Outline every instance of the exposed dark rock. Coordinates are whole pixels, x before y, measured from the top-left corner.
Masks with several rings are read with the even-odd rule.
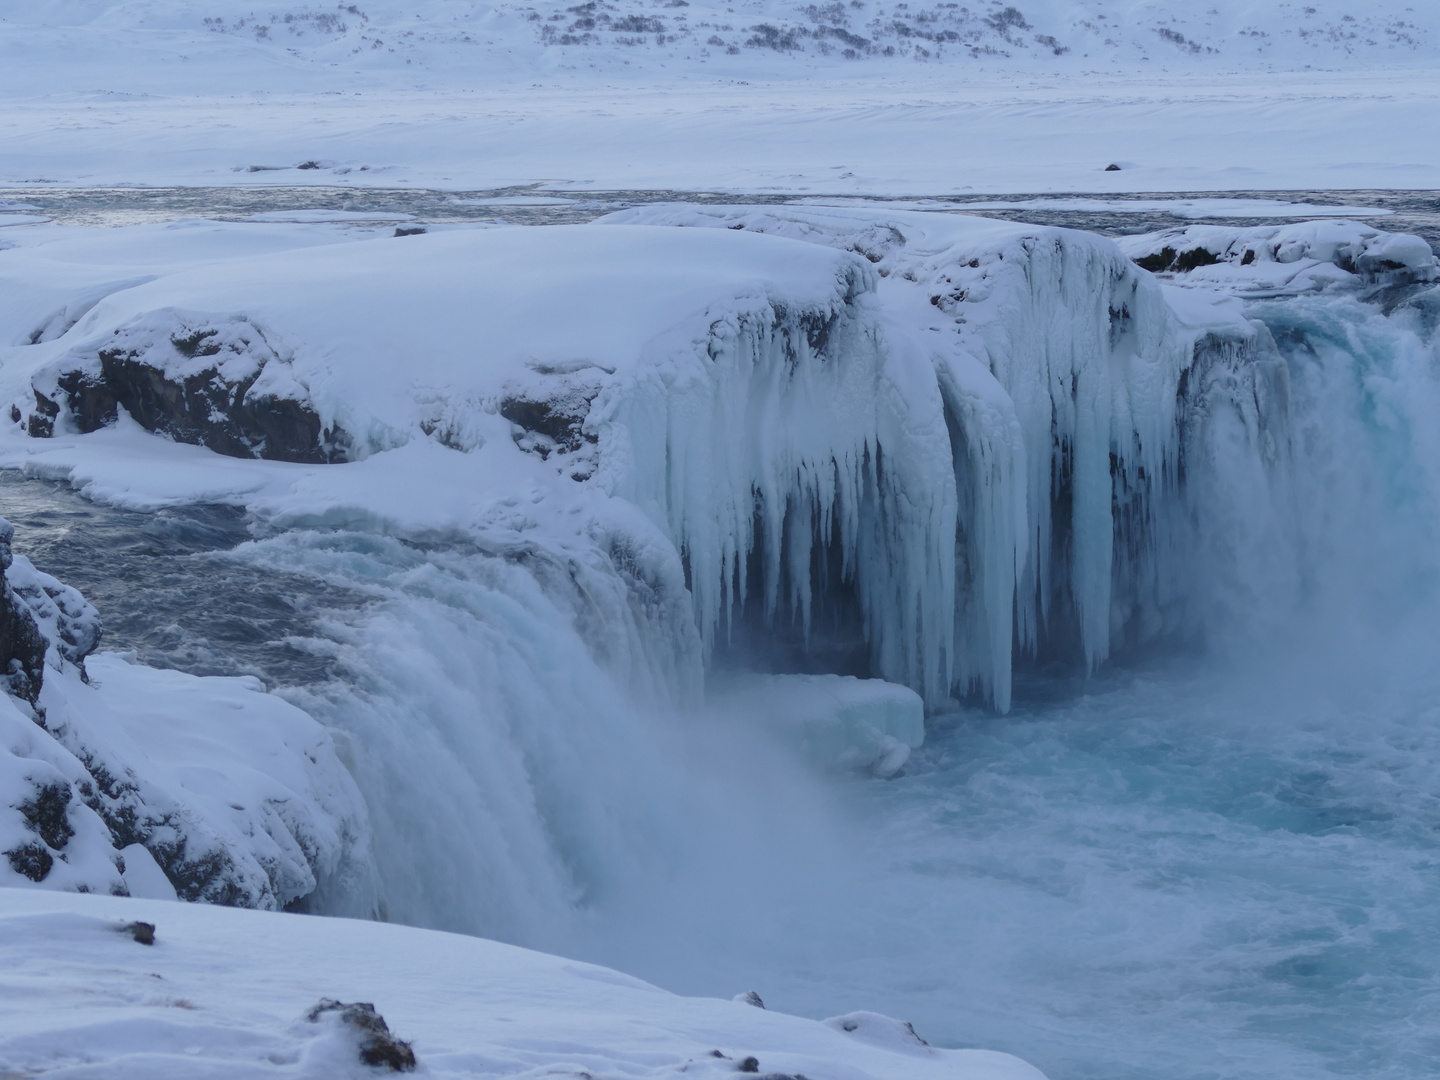
[[[324,998],[308,1012],[306,1018],[309,1022],[316,1023],[326,1014],[336,1014],[341,1023],[353,1029],[360,1039],[359,1056],[364,1065],[384,1067],[396,1072],[413,1071],[418,1064],[411,1044],[397,1038],[391,1033],[385,1020],[376,1012],[373,1004],[364,1002],[344,1003],[334,999]]]
[[[256,388],[270,363],[283,363],[257,329],[242,322],[224,326],[176,327],[159,339],[154,330],[141,327],[116,332],[116,343],[68,361],[68,368],[33,386],[36,405],[27,422],[31,437],[51,437],[63,409],[79,432],[87,433],[115,423],[121,407],[144,428],[184,443],[202,445],[228,456],[323,464],[346,459],[347,436],[324,427],[318,414],[306,401]]]
[[[1221,261],[1219,254],[1202,247],[1195,247],[1178,253],[1174,247],[1166,246],[1158,252],[1134,260],[1140,267],[1154,273],[1167,272],[1188,272],[1202,266],[1214,265]]]
[[[1107,165],[1103,171],[1111,172],[1116,171],[1122,171],[1121,167],[1117,164],[1112,163]]]
[[[290,399],[247,396],[258,376],[228,385],[214,367],[175,383],[159,370],[120,350],[104,350],[99,354],[103,373],[102,386],[87,385],[88,394],[61,384],[70,395],[71,410],[83,432],[114,422],[116,405],[120,405],[147,430],[167,434],[178,441],[200,444],[225,455],[321,464],[335,459],[334,451],[328,451],[318,415],[306,405]],[[97,403],[87,408],[85,403],[92,399]]]
[[[747,1056],[738,1063],[737,1067],[738,1071],[748,1073],[759,1073],[759,1067],[758,1059],[753,1056]]]
[[[57,851],[63,849],[75,832],[68,819],[67,809],[73,795],[68,784],[50,783],[39,786],[28,800],[19,805],[18,809],[36,835],[50,848]]]
[[[759,994],[753,990],[749,990],[742,994],[737,996],[734,1000],[762,1009],[766,1008],[763,1000]]]
[[[584,432],[583,428],[594,393],[588,395],[567,394],[547,399],[537,399],[515,396],[502,399],[499,405],[499,414],[523,430],[515,441],[521,442],[525,433],[541,437],[545,441],[535,440],[533,446],[521,447],[537,453],[543,458],[556,451],[571,452],[588,443],[596,443],[595,435]]]
[[[11,850],[5,853],[11,867],[15,872],[24,876],[37,883],[43,882],[54,865],[54,858],[46,848],[37,843],[31,843]]]
[[[401,237],[419,235],[425,234],[428,230],[422,226],[405,227],[401,226],[394,229],[394,237]]]
[[[121,932],[130,934],[137,943],[148,946],[153,946],[155,942],[155,924],[137,921],[124,924],[119,928]]]
[[[0,679],[8,692],[34,705],[41,689],[46,643],[29,609],[12,589],[4,572],[9,570],[13,561],[11,546],[14,530],[8,522],[0,517]]]

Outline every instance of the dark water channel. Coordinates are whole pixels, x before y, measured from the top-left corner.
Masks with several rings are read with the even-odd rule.
[[[243,511],[227,506],[191,506],[140,513],[89,502],[64,483],[26,477],[15,471],[0,471],[0,513],[16,527],[14,551],[29,558],[39,569],[80,590],[99,611],[104,625],[103,650],[134,651],[145,664],[203,675],[257,675],[270,686],[313,685],[336,675],[333,659],[306,649],[304,642],[318,636],[321,619],[354,611],[364,602],[357,594],[310,577],[268,570],[226,554],[252,537]]]
[[[670,190],[552,191],[532,185],[468,192],[346,187],[317,185],[171,188],[0,188],[0,208],[21,206],[63,225],[116,226],[199,217],[234,222],[261,213],[325,210],[381,215],[368,223],[386,223],[388,215],[409,214],[412,225],[500,221],[516,224],[581,223],[625,207],[676,201],[706,204],[784,205],[799,201],[794,194],[717,193]],[[1040,195],[987,196],[976,194],[934,196],[935,212],[966,212],[988,217],[1088,230],[1106,235],[1132,234],[1191,224],[1246,226],[1290,223],[1304,218],[1242,216],[1195,219],[1158,211],[1078,210],[1028,206],[996,210],[994,203],[1080,198],[1110,202],[1201,199],[1262,199],[1327,206],[1353,206],[1389,211],[1381,215],[1348,215],[1384,230],[1418,234],[1440,250],[1440,190],[1296,190],[1109,194],[1047,193]],[[550,205],[496,203],[492,200],[553,199]],[[895,201],[909,205],[933,197],[913,197]],[[967,210],[965,203],[985,203],[989,209]],[[865,198],[871,204],[888,201],[878,197]]]

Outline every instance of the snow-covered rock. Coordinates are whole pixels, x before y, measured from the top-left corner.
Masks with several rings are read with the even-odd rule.
[[[300,710],[269,693],[253,678],[203,678],[136,665],[113,653],[90,657],[88,684],[73,665],[48,670],[37,703],[41,723],[10,696],[0,701],[7,732],[4,747],[7,775],[0,791],[11,822],[0,844],[10,857],[0,870],[4,884],[103,892],[177,895],[184,899],[271,909],[302,901],[323,887],[342,887],[353,859],[364,857],[365,817],[360,797],[324,729]]]
[[[93,896],[44,896],[0,888],[0,949],[7,961],[1,994],[0,1071],[26,1076],[58,1071],[77,1079],[130,1076],[161,1080],[209,1074],[239,1080],[273,1076],[329,1080],[390,1074],[361,1062],[361,1050],[381,1018],[391,1038],[411,1045],[421,1074],[436,1077],[542,1075],[729,1078],[741,1073],[822,1080],[1044,1080],[1039,1071],[1010,1055],[986,1051],[941,1049],[927,1044],[905,1024],[867,1011],[818,1022],[727,1000],[679,997],[615,971],[484,940],[387,924]],[[142,922],[153,926],[153,944],[142,944],[132,928]],[[341,1001],[366,1003],[348,1007],[363,1025],[345,1024]]]
[[[1248,227],[1198,225],[1118,238],[1120,249],[1140,266],[1180,285],[1233,292],[1286,294],[1365,285],[1407,285],[1431,282],[1440,276],[1440,260],[1421,237],[1384,231],[1352,221],[1309,221],[1291,225]]]
[[[13,528],[0,518],[0,548],[5,566],[1,596],[11,668],[10,693],[0,695],[0,854],[0,884],[147,895],[276,909],[302,900],[326,885],[339,886],[365,842],[365,818],[360,798],[324,729],[299,709],[270,694],[253,678],[205,678],[143,667],[114,654],[91,655],[100,640],[99,616],[81,595],[10,552]]]
[[[43,666],[50,643],[41,635],[29,605],[17,595],[10,582],[10,573],[14,564],[12,545],[14,530],[10,523],[0,517],[0,675],[8,692],[33,703],[38,694],[43,676]]]

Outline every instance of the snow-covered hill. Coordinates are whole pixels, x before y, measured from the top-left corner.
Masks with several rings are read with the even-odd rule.
[[[528,67],[539,73],[578,69],[615,73],[685,69],[732,77],[771,78],[860,65],[933,63],[951,66],[1068,71],[1163,66],[1218,70],[1332,67],[1411,66],[1433,60],[1440,45],[1440,8],[1399,0],[1316,0],[1256,5],[1239,0],[1194,4],[1165,0],[972,0],[968,3],[877,0],[604,0],[515,2],[359,0],[355,3],[225,0],[200,5],[163,0],[51,0],[9,10],[2,24],[11,42],[63,45],[79,56],[137,57],[168,68],[200,67],[216,79],[216,64],[259,69],[308,69],[322,83],[335,69],[413,84],[486,82]]]
[[[0,8],[0,186],[326,184],[472,190],[538,183],[578,188],[881,194],[1433,187],[1440,172],[1440,144],[1423,138],[1440,104],[1440,7],[1403,0],[1329,0],[1272,4],[1028,0],[955,3],[926,0],[595,0],[364,2],[116,0],[51,0]]]

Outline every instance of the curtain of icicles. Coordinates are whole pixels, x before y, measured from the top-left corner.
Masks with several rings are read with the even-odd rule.
[[[798,310],[773,303],[763,316],[721,316],[706,341],[687,344],[609,400],[597,419],[611,462],[609,488],[639,504],[670,537],[684,557],[700,636],[707,652],[729,639],[743,610],[813,632],[822,591],[846,588],[857,600],[871,675],[912,686],[935,708],[956,695],[979,694],[1002,710],[1009,709],[1013,653],[1063,651],[1090,669],[1104,659],[1124,626],[1163,624],[1161,495],[1174,486],[1180,443],[1176,398],[1195,343],[1175,321],[1153,281],[1137,275],[1122,256],[1102,244],[1026,239],[1023,289],[1013,289],[993,318],[962,344],[923,334],[874,303],[875,274],[859,263],[831,306]]]

